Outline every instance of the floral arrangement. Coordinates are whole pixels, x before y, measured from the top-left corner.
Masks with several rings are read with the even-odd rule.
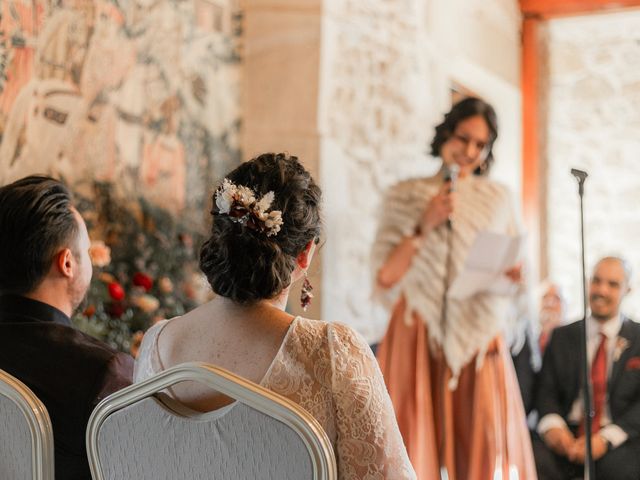
[[[94,274],[84,305],[74,317],[73,321],[78,328],[123,351],[128,351],[135,356],[144,331],[159,320],[183,314],[209,298],[210,293],[206,281],[197,268],[197,253],[193,246],[203,238],[162,209],[150,204],[141,198],[126,200],[119,198],[114,194],[112,184],[94,184],[95,193],[91,201],[76,193],[76,199],[93,240],[90,252],[94,269]]]
[[[256,199],[255,192],[250,188],[242,185],[238,186],[229,180],[225,178],[222,184],[217,191],[215,198],[218,214],[228,215],[233,220],[242,224],[251,229],[264,233],[268,236],[275,236],[280,230],[283,223],[281,211],[277,210],[268,211],[275,197],[273,190],[262,196],[260,200]]]

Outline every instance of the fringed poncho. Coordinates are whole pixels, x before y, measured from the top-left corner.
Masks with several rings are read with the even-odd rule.
[[[523,337],[527,319],[518,319],[510,307],[517,298],[482,292],[462,300],[447,298],[446,319],[442,319],[448,245],[451,245],[449,275],[451,282],[462,269],[468,252],[478,233],[483,230],[504,234],[516,235],[522,231],[509,190],[504,186],[483,177],[469,176],[456,183],[457,200],[450,231],[442,225],[428,233],[422,245],[415,254],[408,271],[393,288],[385,291],[376,288],[376,296],[390,308],[404,295],[407,303],[406,322],[411,323],[413,312],[423,321],[428,329],[431,347],[441,348],[454,377],[451,386],[455,387],[460,370],[477,355],[480,363],[490,341],[499,333],[507,333],[510,339]],[[406,237],[412,235],[430,199],[437,194],[443,183],[442,175],[406,181],[394,186],[388,191],[381,209],[382,216],[372,253],[374,275],[379,270],[395,247]],[[517,295],[524,295],[523,287]]]

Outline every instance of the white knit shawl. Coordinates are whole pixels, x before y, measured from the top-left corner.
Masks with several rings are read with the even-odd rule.
[[[428,233],[424,243],[412,260],[410,268],[399,282],[391,289],[385,291],[375,287],[376,297],[391,308],[402,295],[407,301],[406,322],[411,324],[414,312],[428,327],[431,348],[441,347],[453,375],[451,387],[455,387],[461,369],[478,354],[479,366],[489,343],[499,333],[510,333],[510,337],[520,336],[508,331],[515,329],[517,318],[509,319],[508,306],[516,299],[484,292],[463,300],[448,298],[446,321],[441,320],[447,257],[447,237],[452,234],[450,278],[454,279],[461,270],[468,252],[478,233],[483,230],[512,235],[520,233],[521,227],[513,206],[512,196],[506,187],[483,177],[470,176],[457,182],[456,189],[458,198],[452,219],[453,227],[451,232],[443,225]],[[388,191],[381,207],[381,220],[372,252],[374,276],[392,251],[405,237],[412,234],[428,202],[440,190],[442,179],[440,174],[433,177],[405,181],[394,186]]]

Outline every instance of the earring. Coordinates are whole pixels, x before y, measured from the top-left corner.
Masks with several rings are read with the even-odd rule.
[[[480,175],[484,175],[488,169],[489,166],[486,160],[486,158],[478,168],[478,170]]]
[[[311,302],[313,295],[312,291],[313,287],[309,281],[305,271],[305,276],[301,290],[300,301],[301,306],[304,311],[306,311]]]

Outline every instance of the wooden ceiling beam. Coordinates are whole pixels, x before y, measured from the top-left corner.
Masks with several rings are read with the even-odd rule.
[[[640,7],[640,0],[520,0],[520,9],[525,17],[537,17],[541,19],[547,19],[556,17],[577,15],[599,13],[629,8]]]

